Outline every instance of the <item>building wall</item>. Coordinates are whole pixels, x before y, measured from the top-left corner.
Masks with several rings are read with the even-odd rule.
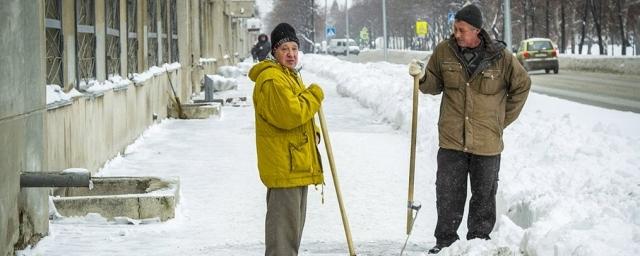
[[[47,163],[47,171],[56,172],[73,167],[85,168],[94,173],[108,160],[113,158],[142,134],[146,128],[154,123],[153,117],[156,113],[158,121],[167,117],[167,110],[170,100],[168,77],[168,73],[164,73],[138,84],[133,84],[124,89],[108,91],[97,97],[79,97],[74,99],[72,104],[47,111],[45,127]],[[171,72],[171,79],[175,85],[180,79],[180,70]]]
[[[44,8],[42,1],[4,0],[0,9],[0,33],[0,53],[0,104],[0,163],[0,255],[13,255],[15,244],[33,243],[48,232],[48,219],[42,213],[47,211],[46,193],[41,189],[20,189],[19,174],[23,171],[41,171],[44,160],[43,147],[43,123],[45,111],[45,100],[44,45],[44,21],[34,22],[33,17],[42,17]]]
[[[47,109],[45,94],[46,68],[45,64],[46,46],[44,18],[45,1],[4,0],[0,13],[0,35],[0,44],[0,107],[0,143],[5,146],[0,148],[0,256],[13,255],[15,248],[22,248],[37,241],[48,233],[48,196],[51,189],[31,188],[20,189],[19,176],[22,171],[36,172],[40,171],[55,172],[74,167],[85,168],[95,173],[107,161],[121,152],[154,122],[154,113],[158,119],[166,118],[172,95],[169,78],[182,102],[188,102],[191,95],[198,92],[204,74],[214,74],[218,66],[235,64],[234,53],[244,51],[235,49],[247,44],[229,41],[229,37],[243,40],[242,33],[246,33],[246,28],[240,25],[233,30],[230,24],[231,18],[226,14],[224,5],[231,0],[176,0],[180,68],[174,71],[164,72],[138,84],[132,84],[123,89],[109,90],[97,95],[86,95],[75,98],[70,105]],[[61,0],[62,8],[62,87],[65,92],[77,87],[77,70],[76,42],[74,0]],[[96,80],[102,81],[106,80],[105,27],[105,0],[96,0]],[[138,64],[141,71],[147,66],[146,0],[138,0]],[[126,76],[126,9],[120,9],[121,75]],[[127,0],[120,0],[121,7],[126,4]],[[200,36],[205,37],[201,46]],[[205,13],[207,17],[201,17],[199,13]],[[200,5],[207,9],[201,12]],[[201,63],[201,58],[210,60]],[[225,54],[231,58],[224,60]]]

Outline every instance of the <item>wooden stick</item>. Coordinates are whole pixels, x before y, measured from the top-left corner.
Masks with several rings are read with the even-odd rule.
[[[413,99],[412,114],[412,122],[410,154],[409,180],[408,193],[407,215],[406,232],[407,236],[411,233],[413,224],[413,202],[414,186],[415,166],[416,144],[417,125],[418,111],[418,99],[419,77],[414,75]]]
[[[333,180],[334,185],[338,201],[344,228],[349,250],[351,256],[356,256],[352,240],[351,233],[349,226],[349,222],[346,213],[341,194],[336,168],[329,136],[324,115],[322,108],[320,108],[318,112],[322,132],[329,162]]]

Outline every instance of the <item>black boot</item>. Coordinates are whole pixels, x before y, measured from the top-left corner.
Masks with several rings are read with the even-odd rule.
[[[443,248],[447,246],[435,245],[435,246],[428,250],[428,254],[438,254],[442,249]]]

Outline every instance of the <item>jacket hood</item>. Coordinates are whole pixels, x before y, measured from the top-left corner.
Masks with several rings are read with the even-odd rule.
[[[277,63],[273,60],[266,60],[260,62],[256,64],[250,69],[249,74],[249,78],[254,82],[256,82],[261,73],[271,68],[279,68],[280,64]]]

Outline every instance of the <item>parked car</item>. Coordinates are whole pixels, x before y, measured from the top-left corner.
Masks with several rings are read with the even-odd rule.
[[[552,71],[556,74],[559,72],[558,51],[551,40],[547,38],[531,38],[521,41],[516,53],[516,56],[518,60],[524,67],[527,71],[538,70],[545,70],[546,74]]]
[[[329,42],[328,50],[327,50],[329,54],[337,55],[340,54],[347,55],[347,48],[349,52],[349,54],[353,54],[358,55],[360,51],[359,47],[353,39],[348,39],[348,47],[347,44],[347,39],[343,38],[341,39],[331,39]]]

